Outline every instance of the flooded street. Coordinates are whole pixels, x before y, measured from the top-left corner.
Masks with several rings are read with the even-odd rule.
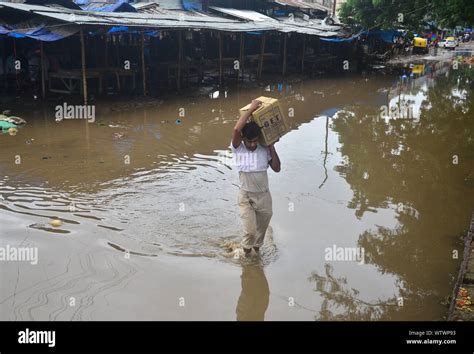
[[[96,105],[96,121],[72,120],[55,121],[53,102],[34,107],[27,103],[9,108],[29,123],[14,136],[0,136],[0,246],[38,247],[38,264],[3,261],[0,273],[0,320],[227,320],[246,319],[289,320],[442,320],[447,314],[447,297],[451,294],[459,266],[462,242],[474,205],[474,129],[472,73],[466,67],[449,71],[447,67],[401,80],[400,75],[376,73],[330,79],[274,81],[261,86],[234,86],[211,94],[168,96],[155,106],[124,107],[124,103]],[[268,172],[273,201],[273,216],[260,259],[244,263],[228,254],[224,244],[241,241],[242,232],[237,203],[238,174],[232,165],[229,145],[239,109],[260,95],[280,98],[293,129],[275,145],[283,165],[280,173]],[[328,251],[342,247],[362,249],[363,261],[327,259]],[[382,105],[390,110],[405,99],[413,109],[407,119],[380,115]],[[62,227],[52,227],[48,221],[62,219]]]

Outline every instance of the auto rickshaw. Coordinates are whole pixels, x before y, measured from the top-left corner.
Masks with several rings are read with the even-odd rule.
[[[423,64],[414,64],[412,68],[412,73],[418,75],[423,75],[425,70],[425,65]]]
[[[416,37],[413,40],[413,54],[428,54],[429,50],[428,46],[428,42],[426,38]]]

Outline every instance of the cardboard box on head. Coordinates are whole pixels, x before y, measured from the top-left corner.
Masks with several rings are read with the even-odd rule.
[[[251,120],[255,122],[261,129],[260,144],[267,146],[273,143],[289,131],[289,125],[278,100],[276,99],[263,96],[255,99],[262,102],[262,105],[252,113]],[[250,104],[240,109],[240,113],[241,115],[249,110]]]

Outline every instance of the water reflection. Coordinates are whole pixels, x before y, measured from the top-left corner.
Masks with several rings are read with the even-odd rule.
[[[386,317],[388,313],[392,316],[398,305],[397,298],[392,298],[381,301],[373,302],[365,301],[360,298],[360,294],[357,289],[349,287],[347,277],[336,277],[333,275],[334,269],[330,264],[325,264],[325,276],[319,275],[316,271],[311,274],[309,280],[315,283],[316,290],[322,295],[323,300],[319,314],[315,319],[324,321],[347,320],[378,320],[383,319],[382,316]],[[339,313],[335,313],[333,308],[337,309]]]
[[[432,320],[442,318],[446,312],[442,301],[451,291],[459,260],[453,256],[453,250],[461,250],[461,238],[468,224],[474,205],[474,145],[473,92],[474,72],[467,67],[461,67],[441,77],[432,85],[421,84],[417,91],[412,87],[412,94],[416,95],[422,90],[424,99],[411,101],[419,115],[413,119],[381,119],[377,108],[354,106],[338,113],[331,126],[339,135],[343,160],[335,169],[347,181],[353,192],[352,200],[347,205],[361,221],[368,213],[376,213],[382,209],[392,209],[396,216],[397,224],[394,228],[378,226],[368,229],[358,236],[358,246],[365,248],[366,262],[383,274],[389,274],[395,277],[398,294],[379,303],[364,302],[357,297],[359,290],[347,286],[346,277],[333,277],[331,267],[326,267],[326,277],[314,273],[309,280],[316,282],[316,289],[323,297],[321,319],[408,319],[412,318]],[[429,313],[419,311],[422,303],[436,309]],[[404,306],[393,306],[400,298]],[[447,247],[439,247],[440,243],[451,245]]]
[[[269,302],[269,288],[267,280],[262,267],[258,265],[243,265],[242,267],[241,284],[242,288],[240,296],[238,300],[236,311],[237,317],[237,321],[263,321]]]

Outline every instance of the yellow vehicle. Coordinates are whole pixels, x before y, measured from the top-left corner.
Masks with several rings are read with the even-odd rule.
[[[416,37],[413,40],[413,54],[427,54],[429,50],[428,47],[428,42],[426,38]]]
[[[417,64],[412,67],[412,72],[413,74],[422,75],[424,74],[425,66],[424,64]]]

